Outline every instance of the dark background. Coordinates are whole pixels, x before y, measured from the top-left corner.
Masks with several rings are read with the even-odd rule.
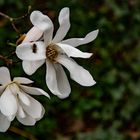
[[[138,0],[57,0],[34,0],[30,1],[24,0],[0,0],[0,11],[11,17],[20,17],[26,14],[28,10],[28,6],[31,5],[32,9],[29,11],[39,10],[48,15],[53,21],[55,25],[55,32],[58,27],[58,22],[57,20],[59,12],[63,7],[69,7],[70,11],[71,29],[65,38],[80,37],[84,37],[89,32],[96,29],[100,30],[97,39],[87,45],[79,46],[79,49],[84,51],[93,52],[94,56],[89,59],[74,59],[80,64],[90,71],[97,83],[94,87],[83,87],[69,78],[72,89],[70,96],[66,99],[62,100],[56,97],[50,93],[45,84],[45,66],[39,69],[35,74],[30,77],[23,72],[21,65],[21,61],[14,55],[10,55],[15,49],[14,45],[9,45],[15,43],[19,36],[13,28],[10,21],[0,15],[0,55],[9,56],[8,59],[12,59],[13,63],[11,64],[0,59],[0,66],[6,66],[10,69],[12,77],[17,76],[24,76],[34,80],[35,81],[34,85],[45,89],[51,96],[51,100],[49,100],[43,96],[34,97],[41,102],[46,109],[45,117],[34,125],[36,126],[30,127],[21,125],[16,119],[12,122],[11,127],[6,133],[0,133],[0,139],[3,140],[27,140],[25,139],[34,140],[140,140],[140,1]],[[24,18],[17,20],[14,23],[21,34],[26,33],[32,26],[29,19],[29,14]],[[65,72],[69,75],[68,71]]]

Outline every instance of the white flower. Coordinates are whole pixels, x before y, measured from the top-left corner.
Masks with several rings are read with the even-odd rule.
[[[65,40],[63,40],[63,39],[67,33],[70,27],[69,14],[69,8],[64,8],[60,11],[59,18],[59,22],[60,26],[56,33],[56,35],[52,39],[54,27],[52,22],[48,16],[44,15],[39,11],[33,11],[31,14],[30,19],[33,25],[34,25],[28,33],[22,43],[18,46],[17,45],[16,53],[19,58],[23,60],[23,61],[22,65],[25,72],[29,75],[33,74],[39,67],[45,63],[46,63],[47,68],[46,73],[46,83],[51,92],[61,98],[65,98],[70,94],[71,90],[67,77],[63,69],[62,65],[68,69],[70,73],[71,78],[80,84],[84,86],[91,86],[95,84],[95,82],[92,77],[90,73],[82,67],[77,64],[71,57],[88,58],[93,54],[91,53],[82,52],[76,48],[77,46],[88,43],[94,40],[98,34],[98,30],[93,31],[89,33],[84,37],[86,38],[73,38]]]
[[[50,96],[47,93],[41,89],[32,87],[29,87],[22,84],[29,84],[33,82],[33,81],[23,77],[17,77],[12,80],[14,81],[11,81],[9,70],[5,67],[0,67],[0,84],[3,86],[0,86],[0,132],[5,132],[9,127],[12,120],[16,117],[18,120],[20,122],[25,125],[33,125],[39,120],[43,117],[45,111],[44,110],[43,106],[36,100],[27,94],[36,95],[44,95],[48,97]]]

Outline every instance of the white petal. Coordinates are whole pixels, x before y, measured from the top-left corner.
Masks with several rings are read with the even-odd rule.
[[[52,22],[48,16],[43,14],[39,11],[33,11],[31,14],[30,19],[33,25],[37,27],[43,31],[45,31],[50,28],[53,28],[53,23]]]
[[[25,118],[26,116],[26,115],[23,109],[19,103],[18,108],[17,116],[19,116],[21,118]]]
[[[39,27],[33,26],[28,32],[26,35],[26,36],[23,41],[22,43],[27,42],[38,41],[36,40],[40,39],[43,34],[43,31],[38,28]]]
[[[31,61],[42,60],[46,58],[45,50],[46,52],[45,48],[46,50],[45,44],[41,41],[37,42],[31,43],[23,43],[18,46],[17,45],[16,52],[17,55],[20,59],[25,60]]]
[[[59,42],[65,37],[70,27],[69,14],[69,8],[65,7],[67,8],[63,8],[60,12],[59,17],[59,22],[60,26],[56,33],[56,34],[53,40],[54,43]]]
[[[26,74],[31,75],[40,67],[44,64],[45,60],[31,61],[27,61],[23,60],[22,65],[24,70]]]
[[[29,99],[27,95],[26,97],[26,94],[22,91],[21,93],[19,90],[18,95],[18,96],[22,103],[23,103],[28,106],[30,106],[30,99]]]
[[[21,104],[25,112],[29,115],[34,118],[40,118],[40,117],[42,114],[42,105],[36,100],[30,96],[26,94],[27,98],[28,97],[30,101],[30,106],[28,106],[24,104],[21,102]]]
[[[58,87],[60,92],[62,95],[58,95],[58,97],[62,99],[68,97],[71,91],[70,85],[66,75],[65,72],[60,64],[55,64],[54,66],[56,71],[56,75]]]
[[[40,120],[44,115],[45,114],[45,110],[43,106],[42,105],[42,109],[41,116],[38,118],[36,118],[36,121]]]
[[[73,59],[67,57],[61,56],[59,56],[57,61],[67,68],[69,70],[71,78],[77,82],[78,83],[84,86],[91,86],[95,84],[96,83],[93,79],[90,73],[82,67],[77,64]]]
[[[35,125],[36,121],[35,119],[28,115],[25,116],[27,117],[21,118],[21,117],[17,115],[18,116],[16,116],[18,121],[22,123],[24,125],[31,126]]]
[[[80,45],[86,44],[92,41],[97,37],[99,30],[94,30],[96,31],[93,31],[89,33],[84,37],[86,38],[73,38],[65,40],[60,43],[62,43],[70,45],[74,47],[76,47]]]
[[[56,44],[70,57],[76,57],[83,58],[87,58],[91,57],[92,53],[89,53],[83,52],[78,49],[66,44],[58,43]]]
[[[5,88],[5,86],[0,86],[0,96],[2,94]]]
[[[2,84],[3,85],[11,82],[10,74],[8,68],[4,67],[0,67],[0,84]]]
[[[44,39],[45,46],[47,46],[52,42],[53,30],[54,29],[49,29],[44,32],[44,37],[43,35]]]
[[[11,94],[13,94],[14,96],[17,96],[17,92],[19,89],[19,85],[14,83],[13,83],[9,85],[8,86],[9,90],[10,88]],[[15,98],[16,98],[17,97],[15,97]]]
[[[10,122],[11,123],[7,118],[8,117],[4,116],[0,111],[0,132],[6,132],[10,126]]]
[[[56,73],[54,67],[54,65],[48,61],[46,64],[47,64],[46,79],[46,83],[49,89],[53,94],[59,96],[57,95],[61,95],[61,94],[58,89],[57,80]]]
[[[44,31],[44,40],[46,45],[49,44],[52,39],[53,31],[53,27],[54,29],[53,24],[49,17],[45,15],[44,15],[39,11],[33,11],[30,17],[30,19],[33,25],[36,26],[43,31]]]
[[[32,95],[44,95],[49,98],[50,98],[49,94],[47,93],[43,90],[39,88],[31,87],[26,86],[22,85],[20,85],[20,88],[25,92]]]
[[[11,116],[15,114],[16,114],[17,110],[17,101],[15,97],[10,90],[8,86],[3,93],[0,98],[0,109],[2,113],[6,116]]]
[[[29,79],[24,77],[16,77],[12,80],[22,84],[30,84],[34,82]]]
[[[15,114],[11,116],[7,116],[7,118],[9,121],[13,121],[16,115],[17,114]]]

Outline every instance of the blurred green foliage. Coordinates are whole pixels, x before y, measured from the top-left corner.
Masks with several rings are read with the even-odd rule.
[[[136,140],[140,139],[140,61],[140,0],[73,0],[69,1],[65,0],[32,0],[31,2],[22,0],[0,0],[0,11],[12,17],[20,17],[26,13],[30,4],[33,10],[37,9],[48,15],[52,19],[55,24],[55,27],[58,27],[57,19],[60,9],[66,6],[70,8],[71,13],[70,17],[71,23],[71,28],[66,38],[77,37],[84,37],[89,32],[98,28],[100,31],[96,40],[89,44],[78,47],[84,51],[93,52],[93,57],[88,60],[78,59],[77,60],[80,64],[90,71],[97,83],[94,87],[82,87],[70,79],[72,90],[69,99],[61,100],[51,94],[47,88],[44,81],[45,79],[45,66],[39,69],[35,74],[30,77],[23,72],[21,65],[21,63],[16,63],[8,66],[12,72],[12,76],[25,76],[35,80],[35,85],[48,91],[51,96],[51,100],[49,100],[44,97],[35,97],[43,104],[46,109],[46,113],[43,119],[34,126],[32,127],[23,126],[16,121],[12,122],[12,126],[21,130],[23,133],[15,132],[14,133],[12,127],[7,133],[0,133],[0,139],[11,140],[24,140],[28,139],[32,140],[36,139],[41,140],[130,140]],[[8,44],[10,43],[15,43],[19,35],[14,30],[10,22],[6,19],[0,16],[0,54],[6,56],[11,54],[16,48]],[[29,16],[28,16],[20,20],[15,21],[15,25],[19,29],[21,34],[26,33],[30,28],[32,26],[29,20]],[[19,60],[15,55],[8,57],[15,62]],[[0,66],[7,64],[0,60]]]

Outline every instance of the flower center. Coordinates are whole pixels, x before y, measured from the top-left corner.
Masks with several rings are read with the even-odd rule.
[[[19,91],[18,83],[15,81],[13,81],[6,86],[9,87],[11,91],[14,95],[17,95],[17,91]]]
[[[46,49],[46,55],[47,59],[51,61],[52,62],[56,62],[56,59],[58,55],[58,48],[57,50],[58,46],[57,45],[52,43],[53,44],[48,45],[48,47]]]

